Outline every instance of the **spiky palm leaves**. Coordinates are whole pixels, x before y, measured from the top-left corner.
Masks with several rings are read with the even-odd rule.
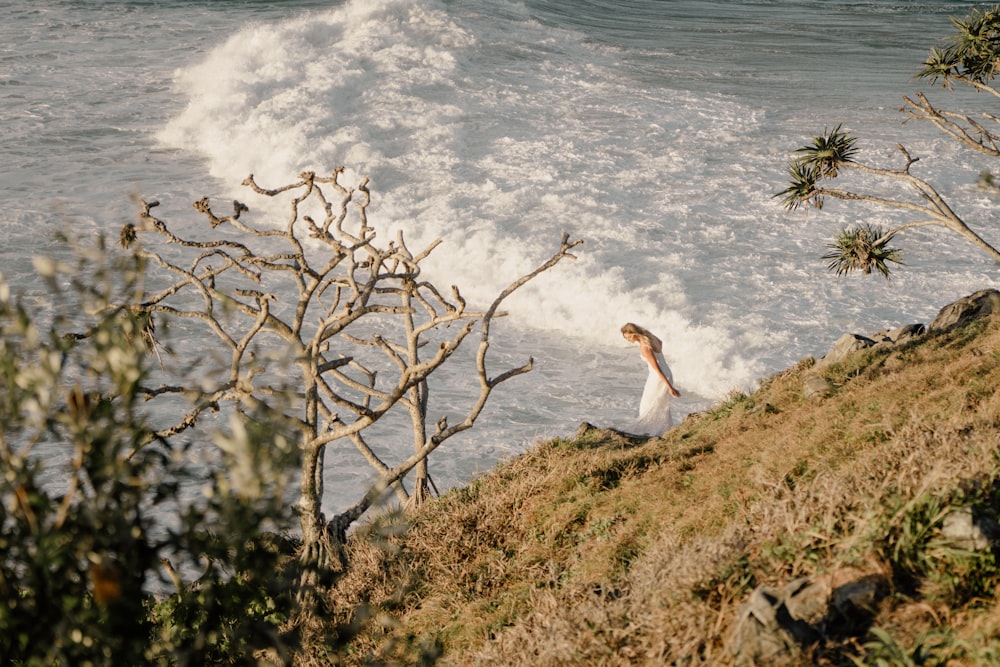
[[[787,173],[790,179],[790,186],[774,196],[782,198],[782,202],[787,209],[794,210],[802,206],[813,206],[820,210],[823,205],[822,191],[817,188],[817,182],[824,178],[836,178],[841,167],[845,164],[853,161],[857,151],[855,137],[844,131],[839,124],[834,129],[814,138],[812,144],[795,150],[799,155],[790,162]]]
[[[855,137],[838,127],[814,138],[812,143],[796,150],[797,156],[792,159],[787,170],[790,181],[789,187],[774,196],[782,198],[782,202],[789,211],[803,206],[822,209],[824,190],[816,185],[824,178],[836,178],[843,166],[853,162],[858,150]],[[866,224],[843,228],[828,247],[832,250],[822,258],[829,261],[827,268],[841,276],[858,269],[867,275],[876,272],[888,279],[890,272],[888,262],[902,264],[900,250],[887,246],[893,237],[893,233],[885,234],[881,228]]]
[[[787,171],[790,183],[788,188],[773,196],[782,198],[782,202],[786,209],[795,210],[802,206],[813,206],[818,209],[823,209],[823,196],[816,192],[816,182],[820,178],[814,166],[793,160],[789,165]]]
[[[887,247],[895,234],[890,233],[886,234],[880,227],[869,224],[851,226],[841,230],[832,243],[826,245],[832,250],[823,256],[823,260],[829,260],[828,268],[839,276],[858,270],[869,275],[874,271],[888,279],[890,272],[887,262],[903,264],[900,249]]]
[[[965,19],[951,18],[956,34],[944,49],[932,48],[931,53],[918,75],[933,84],[940,80],[945,88],[950,88],[953,81],[964,81],[979,84],[986,84],[993,79],[1000,68],[1000,5],[995,5],[991,8],[984,10],[973,9]]]
[[[856,138],[841,129],[841,124],[823,135],[813,137],[813,144],[799,148],[795,152],[801,154],[795,161],[804,164],[813,166],[820,177],[826,177],[835,178],[838,174],[839,167],[846,163],[852,162],[858,150],[855,146]]]

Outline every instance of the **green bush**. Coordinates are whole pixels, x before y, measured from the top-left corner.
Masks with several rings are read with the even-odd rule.
[[[240,663],[262,649],[288,662],[288,640],[278,630],[292,612],[291,576],[281,576],[289,548],[268,547],[265,533],[282,534],[294,521],[284,499],[283,470],[295,454],[267,415],[231,415],[230,427],[214,437],[221,447],[197,440],[174,446],[154,436],[143,408],[143,384],[155,370],[150,317],[114,306],[143,282],[142,262],[113,260],[102,242],[94,248],[76,250],[77,266],[50,260],[35,261],[44,286],[40,298],[15,297],[0,278],[0,629],[0,664],[81,665]],[[254,485],[237,484],[241,465],[261,474]]]
[[[1000,581],[1000,571],[994,551],[988,548],[976,549],[955,544],[941,536],[941,529],[948,514],[960,510],[990,507],[989,493],[994,484],[972,486],[944,494],[923,493],[906,503],[899,503],[892,509],[881,545],[882,556],[891,567],[897,584],[906,592],[918,592],[923,596],[942,601],[950,605],[963,605],[980,598],[990,598]]]

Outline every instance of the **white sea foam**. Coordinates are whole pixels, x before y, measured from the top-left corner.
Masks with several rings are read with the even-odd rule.
[[[579,36],[521,20],[516,38],[497,32],[475,35],[437,4],[398,0],[375,4],[352,2],[341,8],[277,24],[255,25],[234,35],[199,64],[178,73],[178,89],[189,97],[188,107],[159,134],[164,143],[204,154],[218,179],[235,184],[250,172],[272,182],[305,169],[344,164],[356,173],[370,175],[376,197],[371,218],[387,228],[404,227],[415,246],[441,236],[445,242],[429,266],[430,275],[461,285],[470,298],[482,303],[553,250],[563,229],[586,240],[575,265],[562,265],[523,290],[509,305],[516,323],[562,336],[554,345],[622,346],[618,327],[627,320],[641,321],[668,338],[676,375],[694,396],[713,397],[754,380],[762,366],[744,354],[737,323],[714,317],[692,322],[685,287],[665,258],[679,249],[668,209],[679,207],[669,181],[702,170],[707,136],[726,144],[755,129],[757,113],[734,101],[659,90],[643,91],[617,75],[615,57],[586,47]],[[688,185],[679,198],[699,198],[703,187]]]
[[[948,33],[949,2],[701,3],[691,0],[580,4],[569,0],[496,1],[352,0],[335,5],[304,1],[267,3],[34,3],[16,8],[0,33],[13,50],[1,55],[11,74],[0,77],[0,97],[9,113],[0,134],[8,161],[0,166],[8,197],[0,211],[7,242],[2,269],[15,282],[30,253],[43,248],[39,231],[56,218],[111,232],[135,210],[130,195],[162,199],[161,213],[173,220],[190,214],[189,202],[205,194],[246,199],[257,216],[268,210],[237,185],[251,172],[266,185],[286,183],[301,171],[347,166],[345,182],[369,175],[374,199],[370,219],[387,231],[400,227],[415,248],[442,237],[428,268],[443,284],[457,283],[472,300],[483,301],[552,252],[563,230],[586,240],[576,262],[561,264],[512,298],[491,352],[499,366],[536,358],[536,371],[497,391],[481,423],[433,464],[449,486],[536,437],[565,433],[581,421],[626,425],[634,415],[646,370],[617,332],[623,321],[637,321],[659,333],[681,391],[674,415],[684,416],[809,354],[822,354],[843,331],[865,332],[932,317],[944,302],[997,282],[995,265],[952,234],[928,229],[899,237],[909,265],[892,281],[832,278],[819,258],[833,228],[860,220],[888,225],[901,217],[832,203],[823,212],[787,213],[771,196],[782,188],[787,154],[813,134],[842,122],[860,135],[864,154],[887,166],[899,166],[894,144],[903,140],[921,160],[913,169],[943,185],[970,221],[987,235],[995,200],[974,188],[977,172],[988,166],[926,126],[899,124],[899,96],[916,88],[911,78],[935,35]],[[438,411],[461,399],[461,372],[440,387]],[[353,490],[366,467],[344,462],[345,482]]]

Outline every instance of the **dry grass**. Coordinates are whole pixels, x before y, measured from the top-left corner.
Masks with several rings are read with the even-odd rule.
[[[919,664],[988,664],[1000,655],[1000,609],[995,591],[1000,579],[992,557],[970,564],[933,542],[935,510],[972,505],[994,517],[1000,509],[1000,317],[888,351],[864,352],[821,372],[834,390],[827,398],[806,402],[801,393],[803,377],[820,371],[808,360],[769,379],[752,395],[734,394],[712,411],[690,418],[662,439],[642,440],[592,428],[573,439],[547,442],[423,508],[405,533],[380,540],[354,540],[351,571],[330,594],[335,610],[370,609],[369,621],[354,639],[344,662],[438,662],[450,665],[725,665],[733,662],[725,641],[738,608],[757,584],[781,585],[802,575],[837,586],[868,577],[881,582],[882,598],[873,617],[803,650],[802,664],[873,664],[881,656],[913,656],[923,649],[934,659]]]

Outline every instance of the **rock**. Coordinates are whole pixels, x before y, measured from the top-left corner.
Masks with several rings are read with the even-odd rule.
[[[830,588],[823,584],[813,584],[805,577],[793,581],[780,589],[764,585],[757,587],[739,611],[728,645],[737,665],[745,666],[765,664],[776,665],[792,660],[798,652],[798,646],[820,639],[820,634],[813,625],[825,617]]]
[[[831,391],[831,387],[829,383],[823,376],[818,373],[808,373],[803,380],[803,395],[806,400],[820,399],[829,395]]]
[[[988,317],[994,313],[1000,312],[1000,291],[993,289],[985,289],[962,298],[942,308],[928,328],[928,332],[941,331],[957,326],[964,325],[976,320]]]
[[[962,298],[942,308],[933,322],[928,327],[920,323],[910,324],[877,332],[870,337],[852,333],[844,333],[834,344],[827,354],[816,362],[817,368],[841,362],[854,352],[876,346],[880,348],[898,345],[927,332],[940,331],[956,326],[964,325],[976,320],[988,317],[995,313],[1000,313],[1000,291],[993,289],[984,289]]]
[[[989,549],[996,545],[1000,544],[1000,525],[995,521],[986,517],[976,517],[971,508],[952,511],[944,517],[941,529],[941,537],[951,544],[962,549],[975,550]]]
[[[599,427],[585,421],[578,427],[572,438],[575,447],[582,448],[612,446],[631,447],[649,440],[649,436],[632,434],[610,427]]]
[[[820,625],[826,616],[831,593],[829,586],[825,581],[812,583],[807,579],[802,578],[792,582],[792,588],[785,600],[785,605],[792,619],[808,624],[809,630],[801,630],[797,633],[793,630],[800,641],[808,641],[819,637],[814,628]]]
[[[766,402],[761,405],[757,405],[750,410],[748,414],[752,415],[765,414],[776,414],[780,411],[769,402]]]
[[[876,333],[871,336],[878,346],[886,344],[893,345],[899,344],[925,333],[926,329],[925,325],[920,323],[904,325],[891,330],[887,330]]]
[[[872,339],[876,341],[872,349],[889,349],[906,342],[921,335],[926,332],[926,327],[920,323],[901,326],[895,329],[883,331],[872,335]]]
[[[854,352],[872,347],[881,348],[890,347],[900,344],[925,333],[926,329],[924,325],[919,323],[902,326],[873,333],[870,338],[859,334],[846,333],[841,336],[826,355],[816,362],[816,366],[821,367],[841,362]]]
[[[860,612],[872,612],[877,602],[885,582],[884,578],[878,575],[870,575],[841,585],[833,591],[830,603],[831,610],[845,617],[852,616]]]
[[[737,614],[727,645],[736,665],[743,667],[799,664],[800,648],[823,639],[863,635],[869,628],[879,601],[888,585],[885,577],[878,573],[865,574],[844,570],[814,580],[799,578],[780,588],[763,585],[756,588]]]
[[[697,422],[701,420],[705,417],[705,413],[701,411],[695,411],[688,414],[684,419],[683,423],[688,424],[692,424]]]
[[[866,633],[877,613],[878,602],[888,589],[888,582],[882,574],[868,574],[850,580],[834,588],[831,596],[828,613],[824,621],[824,634],[828,636],[858,636]]]
[[[875,344],[875,341],[867,337],[858,334],[844,333],[836,342],[829,352],[822,358],[816,362],[816,366],[825,366],[840,362],[853,352],[870,347]]]

